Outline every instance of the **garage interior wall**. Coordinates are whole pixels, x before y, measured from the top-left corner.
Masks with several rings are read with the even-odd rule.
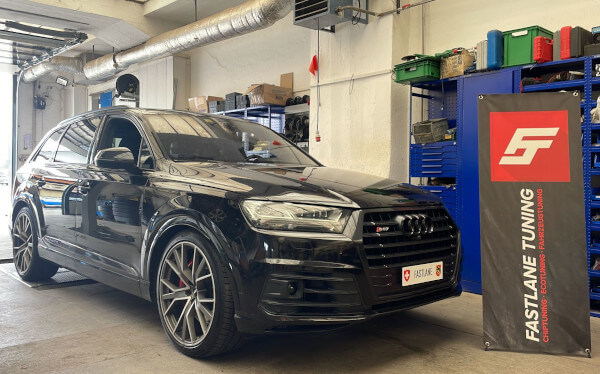
[[[328,166],[356,170],[408,181],[409,107],[409,92],[408,87],[391,82],[391,68],[406,55],[416,53],[432,54],[455,47],[474,47],[492,29],[508,30],[537,24],[553,31],[565,25],[579,25],[589,29],[599,23],[594,11],[595,1],[566,2],[557,0],[547,0],[541,7],[538,3],[513,0],[483,2],[476,0],[439,0],[428,4],[378,19],[371,17],[368,25],[339,24],[335,34],[311,30],[293,25],[292,13],[269,28],[229,40],[188,51],[190,70],[189,87],[177,96],[177,107],[185,107],[181,99],[185,96],[223,96],[230,92],[243,92],[250,84],[261,83],[278,84],[280,74],[294,72],[294,95],[311,94],[311,154]],[[58,121],[82,110],[81,88],[66,93],[55,85],[50,90],[53,80],[41,82],[40,90],[49,93],[51,100],[42,117],[36,110],[35,129],[36,141]],[[167,60],[150,61],[144,69],[134,64],[127,72],[138,75],[142,92],[141,106],[167,108],[173,96],[162,91],[173,89],[173,82],[156,82],[157,75],[152,72]],[[33,128],[27,128],[33,118],[32,103],[33,85],[23,85],[20,106],[19,152],[25,155],[24,135],[32,133]],[[308,72],[308,64],[319,48],[320,89],[315,78]],[[393,8],[395,1],[370,1],[371,10],[382,11]],[[114,88],[114,80],[87,88],[87,95]],[[188,69],[181,63],[174,63],[174,76],[182,69]],[[415,99],[414,119],[418,120],[421,109]],[[322,141],[314,142],[317,122]],[[173,75],[158,74],[164,80]]]

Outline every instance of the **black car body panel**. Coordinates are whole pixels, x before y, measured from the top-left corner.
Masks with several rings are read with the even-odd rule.
[[[89,113],[60,123],[59,129],[84,121],[92,129],[97,126],[86,163],[71,164],[36,160],[51,132],[17,174],[13,188],[13,215],[25,204],[33,210],[40,228],[39,253],[41,257],[106,284],[151,300],[157,262],[168,239],[181,230],[195,230],[211,242],[230,270],[235,286],[234,298],[237,326],[240,331],[255,333],[328,329],[367,319],[371,317],[421,305],[460,294],[460,271],[461,253],[458,229],[438,198],[422,190],[390,179],[325,167],[315,161],[310,165],[296,165],[207,161],[179,162],[170,160],[145,118],[147,114],[191,115],[187,112],[157,111],[116,107]],[[255,200],[306,204],[346,208],[351,214],[341,233],[269,230],[253,227],[239,207],[246,200]],[[146,160],[153,160],[150,168],[116,169],[96,166],[92,160],[108,122],[126,118],[141,134],[142,147],[146,146]],[[401,287],[401,267],[433,261],[444,262],[444,279],[414,286]],[[431,233],[407,238],[396,232],[395,216],[420,214],[435,223]],[[238,121],[224,117],[200,115],[218,123]],[[390,234],[372,231],[378,227],[386,227]]]

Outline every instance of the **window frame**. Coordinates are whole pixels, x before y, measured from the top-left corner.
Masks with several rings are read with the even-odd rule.
[[[60,161],[56,161],[56,156],[62,142],[64,138],[67,133],[73,126],[77,126],[81,122],[86,122],[91,123],[91,119],[95,117],[91,117],[89,118],[81,118],[75,119],[67,124],[58,144],[57,150],[54,152],[53,163],[69,164],[78,165],[88,165],[90,157],[93,144],[98,132],[99,125],[97,126],[89,146],[90,147],[84,162],[79,163]]]
[[[72,122],[69,122],[65,124],[60,124],[53,129],[48,132],[48,133],[40,143],[37,148],[32,154],[27,162],[28,163],[33,163],[42,162],[36,160],[39,154],[47,142],[53,135],[62,130],[63,131],[58,140],[57,146],[52,155],[49,159],[45,160],[45,163],[54,163],[55,158],[59,145],[63,138],[66,131],[70,126]]]
[[[136,116],[125,113],[119,113],[117,114],[109,114],[105,115],[97,129],[92,148],[90,150],[88,164],[96,166],[94,160],[99,150],[98,149],[100,141],[107,130],[106,129],[107,124],[113,119],[121,119],[129,121],[133,124],[140,134],[142,139],[146,142],[151,155],[154,161],[154,168],[151,169],[141,168],[139,153],[136,167],[143,171],[157,171],[157,162],[156,153],[154,150],[140,119]],[[141,150],[141,142],[140,144],[140,152]]]

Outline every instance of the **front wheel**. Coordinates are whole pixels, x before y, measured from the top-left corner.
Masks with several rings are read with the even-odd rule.
[[[178,349],[186,355],[198,358],[213,356],[236,348],[242,343],[242,335],[237,331],[234,320],[233,289],[230,273],[209,242],[196,233],[187,231],[179,234],[169,242],[159,264],[156,281],[157,305],[162,324],[168,336]]]
[[[13,261],[18,274],[24,281],[42,281],[50,278],[57,273],[59,267],[55,264],[40,258],[37,251],[38,241],[37,226],[34,224],[33,215],[28,207],[23,207],[18,213],[13,223],[12,233],[13,251]]]

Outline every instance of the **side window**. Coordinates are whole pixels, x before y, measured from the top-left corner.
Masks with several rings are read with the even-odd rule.
[[[112,118],[104,125],[98,147],[99,150],[115,147],[124,147],[130,149],[134,157],[135,162],[137,165],[142,145],[142,137],[135,125],[127,119],[121,118]]]
[[[74,123],[69,127],[61,141],[54,161],[59,162],[79,164],[86,164],[88,153],[96,130],[96,126],[87,120],[83,120]]]
[[[45,142],[35,158],[33,162],[38,162],[53,161],[54,156],[57,150],[60,138],[64,131],[64,127],[55,131]]]

